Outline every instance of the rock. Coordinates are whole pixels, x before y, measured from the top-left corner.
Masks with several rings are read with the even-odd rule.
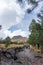
[[[23,47],[17,47],[16,49],[15,47],[15,51],[16,53],[19,52],[23,51]]]
[[[3,51],[2,50],[0,51],[0,65],[39,65],[40,64],[40,65],[43,65],[43,57],[42,58],[40,57],[40,59],[39,59],[39,55],[38,58],[34,56],[36,55],[36,53],[30,52],[30,49],[29,48],[27,49],[27,48],[23,49],[23,47],[22,48],[10,48],[10,49],[8,49],[5,51],[4,50]],[[39,54],[40,56],[43,56],[43,55],[41,55]],[[38,54],[37,54],[38,55]]]
[[[15,50],[14,48],[13,48],[9,48],[11,49],[7,49],[7,53],[8,51],[14,58]]]

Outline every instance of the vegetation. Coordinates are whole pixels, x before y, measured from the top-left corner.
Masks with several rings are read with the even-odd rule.
[[[41,48],[41,52],[43,52],[43,15],[40,14],[39,12],[38,17],[40,20],[37,21],[33,19],[31,24],[30,24],[29,30],[32,33],[29,35],[29,41],[28,42],[29,42],[29,44],[33,45],[33,46],[36,46],[37,45],[38,49]],[[2,40],[2,39],[0,39],[0,43],[2,44],[2,43],[5,44],[6,47],[8,47],[10,44],[19,44],[20,45],[20,44],[25,44],[22,41],[21,43],[18,43],[18,42],[11,42],[11,39],[8,37],[6,39]],[[30,3],[32,3],[32,5],[34,5],[37,4],[38,2],[36,2],[36,0],[27,0],[29,2],[30,1]],[[34,8],[36,8],[36,6],[35,7],[33,7],[33,9],[31,10],[30,9],[27,9],[27,13],[30,13],[31,11],[34,10]],[[23,0],[18,0],[21,4]],[[0,25],[0,31],[2,29],[2,25]],[[43,11],[40,12],[43,13]],[[33,4],[33,3],[35,3]],[[40,1],[41,1],[41,0]],[[37,5],[38,6],[38,5]]]
[[[0,39],[0,44],[4,44],[6,48],[12,44],[17,45],[24,45],[24,42],[19,42],[19,43],[15,41],[16,42],[12,42],[10,38],[11,37],[8,37],[4,39],[5,40]]]
[[[31,3],[36,3],[36,0],[30,0]]]
[[[0,31],[2,29],[2,25],[0,25]]]
[[[36,46],[37,44],[38,49],[41,48],[41,52],[43,52],[43,15],[39,14],[41,15],[38,14],[38,18],[39,16],[40,20],[36,21],[33,19],[31,24],[30,25],[29,29],[31,33],[29,37],[29,44],[34,45],[32,46]]]
[[[31,3],[35,3],[36,1],[37,0],[26,0],[29,2],[30,1]],[[22,0],[17,0],[20,2],[22,2]]]

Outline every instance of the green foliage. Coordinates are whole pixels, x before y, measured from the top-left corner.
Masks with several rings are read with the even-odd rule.
[[[36,0],[30,0],[31,3],[36,3]]]
[[[8,37],[4,40],[5,46],[6,47],[7,47],[11,44],[11,40],[10,37]]]
[[[20,42],[17,44],[21,45],[19,44],[24,44],[24,42]]]
[[[2,25],[0,25],[0,31],[2,29]]]
[[[41,21],[40,22],[36,22],[33,18],[31,25],[30,25],[29,29],[31,33],[29,37],[29,44],[30,44],[34,46],[38,45],[37,46],[39,49],[41,45],[41,50],[42,52],[43,44],[43,17],[42,19],[43,16],[40,17]]]
[[[12,42],[12,44],[18,44],[18,42],[14,41],[16,42]]]

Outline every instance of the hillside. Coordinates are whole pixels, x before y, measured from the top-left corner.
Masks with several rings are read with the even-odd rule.
[[[13,42],[19,42],[17,43],[22,42],[27,42],[28,38],[20,36],[19,34],[18,36],[14,36],[11,40]]]

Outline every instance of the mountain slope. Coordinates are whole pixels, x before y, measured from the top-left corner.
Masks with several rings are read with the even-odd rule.
[[[12,39],[12,42],[19,42],[17,43],[22,42],[27,42],[28,38],[20,36],[19,34],[18,36],[14,36]]]

